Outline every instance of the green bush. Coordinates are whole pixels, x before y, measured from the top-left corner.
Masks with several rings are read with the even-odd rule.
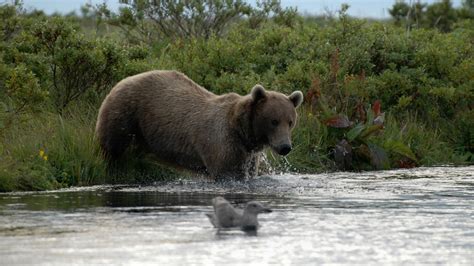
[[[20,6],[0,5],[0,17],[6,22],[0,25],[0,191],[21,190],[42,190],[74,185],[141,182],[172,178],[183,175],[158,164],[152,155],[138,154],[130,149],[120,172],[108,173],[94,138],[94,127],[99,105],[116,82],[128,76],[154,69],[175,69],[183,72],[199,84],[217,94],[232,92],[246,94],[257,83],[284,93],[300,90],[306,95],[293,136],[294,150],[284,159],[267,152],[268,162],[274,170],[312,172],[342,169],[363,170],[455,163],[473,163],[474,50],[472,44],[474,29],[468,12],[452,21],[448,19],[434,29],[426,23],[428,6],[420,6],[420,20],[408,19],[408,28],[402,11],[396,26],[389,22],[367,21],[349,17],[345,5],[336,17],[327,20],[303,18],[290,9],[282,9],[277,1],[270,0],[250,11],[250,15],[225,24],[221,30],[205,35],[175,35],[161,38],[164,32],[155,32],[156,36],[140,35],[140,26],[153,27],[152,22],[140,15],[138,6],[128,5],[129,16],[116,17],[115,27],[102,25],[100,13],[79,17],[46,16],[40,12],[26,13]],[[97,30],[91,29],[95,18]],[[106,12],[106,6],[101,5],[101,12]]]
[[[272,17],[280,25],[292,25],[298,16],[294,8],[282,8],[279,0],[265,0],[257,1],[255,7],[241,0],[214,0],[164,1],[122,0],[118,13],[112,12],[105,3],[95,6],[87,5],[83,7],[84,12],[98,17],[98,23],[105,22],[120,28],[129,41],[136,43],[142,42],[153,43],[165,39],[184,39],[201,38],[208,39],[214,36],[224,36],[233,23],[247,17],[248,27],[255,28]]]
[[[35,37],[31,40],[34,46],[34,53],[44,54],[47,63],[50,70],[49,74],[51,83],[50,90],[54,105],[57,111],[61,112],[66,108],[69,103],[77,99],[90,89],[94,89],[98,94],[102,93],[118,80],[117,76],[120,76],[120,66],[123,56],[119,48],[114,46],[112,43],[102,40],[92,41],[88,40],[64,19],[60,18],[52,18],[38,24],[31,31],[31,35]]]
[[[22,119],[22,115],[28,112],[36,112],[44,108],[44,104],[48,98],[48,92],[42,89],[37,78],[24,64],[21,64],[12,69],[4,65],[0,65],[4,67],[0,70],[3,81],[0,84],[0,135],[14,123]]]
[[[443,32],[448,32],[452,30],[454,24],[460,20],[467,19],[474,19],[474,9],[472,1],[464,0],[462,6],[459,8],[454,8],[451,0],[443,0],[430,4],[418,2],[408,4],[404,0],[396,2],[389,11],[390,14],[394,20],[395,25],[400,26],[404,25],[407,29],[424,27],[429,28],[435,28]]]

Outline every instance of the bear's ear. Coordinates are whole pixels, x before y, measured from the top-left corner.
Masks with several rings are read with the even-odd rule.
[[[265,89],[260,85],[258,84],[254,86],[251,91],[251,95],[253,100],[256,101],[260,100],[266,97],[266,93]]]
[[[303,95],[301,91],[294,91],[291,95],[290,93],[289,99],[293,104],[295,107],[296,109],[303,101]]]

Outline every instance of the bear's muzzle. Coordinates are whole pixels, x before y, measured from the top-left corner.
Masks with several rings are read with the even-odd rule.
[[[286,155],[292,150],[292,148],[290,144],[282,144],[277,147],[277,151],[279,155],[285,156]]]

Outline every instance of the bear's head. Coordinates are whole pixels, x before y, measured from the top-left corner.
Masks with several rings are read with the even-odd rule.
[[[303,95],[301,91],[295,91],[288,96],[279,92],[267,91],[260,85],[255,85],[251,91],[251,96],[252,114],[250,115],[251,125],[255,140],[260,144],[267,145],[271,147],[275,152],[281,155],[286,155],[292,150],[291,139],[291,130],[295,127],[297,116],[296,109],[303,101]]]

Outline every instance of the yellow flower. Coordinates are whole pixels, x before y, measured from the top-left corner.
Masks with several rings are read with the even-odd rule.
[[[47,161],[48,159],[48,157],[43,149],[40,149],[39,151],[39,155],[43,160]]]

